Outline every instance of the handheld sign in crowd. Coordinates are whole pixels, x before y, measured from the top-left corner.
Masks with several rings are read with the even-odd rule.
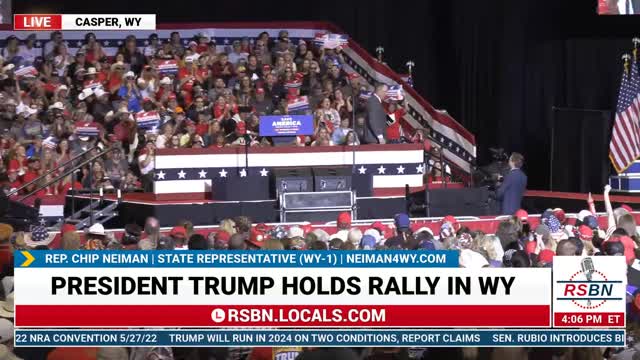
[[[313,124],[313,117],[310,115],[277,115],[273,116],[261,116],[259,128],[260,136],[273,136],[271,137],[284,136],[311,135],[314,133]]]

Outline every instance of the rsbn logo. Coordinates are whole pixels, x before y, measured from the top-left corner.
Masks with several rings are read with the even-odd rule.
[[[593,261],[590,257],[586,257],[581,262],[581,269],[572,275],[569,280],[562,280],[556,281],[562,285],[562,293],[558,295],[557,300],[570,301],[582,309],[597,309],[608,301],[621,300],[623,299],[612,296],[614,285],[623,281],[609,280],[605,274],[594,267]]]

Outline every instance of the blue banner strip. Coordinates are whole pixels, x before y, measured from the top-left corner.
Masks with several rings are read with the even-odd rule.
[[[237,346],[250,347],[259,346],[366,347],[370,346],[381,347],[448,347],[461,346],[512,347],[516,346],[537,347],[619,347],[625,345],[625,330],[389,330],[202,330],[95,330],[91,329],[75,330],[54,329],[48,330],[17,329],[15,333],[15,346],[22,346],[152,346],[173,346],[226,347]]]
[[[334,267],[357,268],[400,268],[404,267],[415,268],[458,268],[458,251],[421,251],[417,252],[399,251],[207,251],[68,251],[61,250],[43,251],[33,250],[31,251],[15,251],[14,262],[16,268],[40,267],[55,268],[116,268],[121,267],[136,268],[157,267],[170,268],[183,268],[187,267],[204,268],[212,267],[239,268],[330,268]]]

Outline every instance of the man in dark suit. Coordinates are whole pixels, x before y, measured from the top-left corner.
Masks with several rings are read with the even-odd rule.
[[[501,203],[501,213],[504,215],[513,215],[517,210],[521,208],[521,203],[527,184],[527,177],[521,169],[524,159],[522,155],[518,153],[512,153],[509,160],[510,171],[504,178],[501,184],[496,191],[497,198]]]
[[[385,136],[386,132],[386,114],[382,105],[382,102],[389,87],[383,84],[377,85],[373,94],[367,101],[366,110],[367,108],[367,117],[364,132],[365,143],[370,144],[385,144],[386,140]]]

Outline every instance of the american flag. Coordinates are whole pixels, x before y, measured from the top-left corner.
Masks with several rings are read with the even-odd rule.
[[[288,110],[290,113],[295,111],[296,112],[301,112],[309,110],[309,102],[307,96],[300,96],[295,99],[288,102]]]
[[[160,120],[160,114],[156,111],[151,111],[147,112],[141,111],[136,114],[136,122],[139,128],[144,129],[151,130],[157,128],[159,124]]]
[[[638,72],[638,65],[634,55],[629,72],[626,63],[622,77],[611,140],[609,148],[609,157],[614,167],[618,173],[625,171],[640,155],[640,129],[638,123],[640,116],[640,76]]]
[[[178,72],[178,68],[177,61],[175,60],[163,60],[158,63],[157,68],[158,72],[163,75],[172,74],[177,74]]]

